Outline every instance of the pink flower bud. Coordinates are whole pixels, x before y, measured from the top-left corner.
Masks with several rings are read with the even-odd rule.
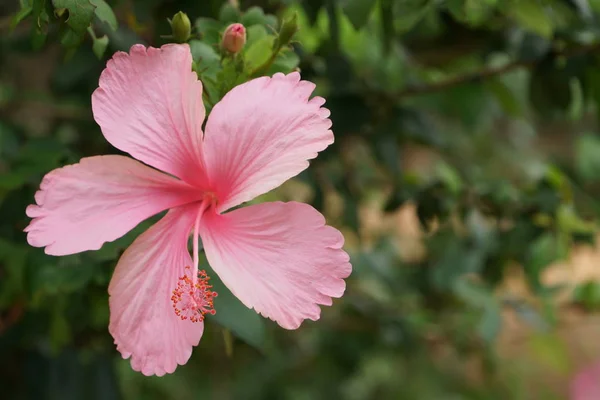
[[[246,40],[246,29],[241,23],[235,23],[228,26],[224,32],[221,45],[223,49],[231,53],[237,53],[242,49],[245,44]]]

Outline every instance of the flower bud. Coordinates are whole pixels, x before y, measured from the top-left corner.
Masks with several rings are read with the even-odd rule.
[[[298,16],[296,11],[291,17],[283,22],[280,29],[277,41],[277,45],[280,47],[287,45],[291,40],[298,30],[298,21],[297,23]]]
[[[184,13],[180,11],[174,15],[171,21],[172,35],[176,42],[181,43],[187,42],[191,35],[191,23],[189,17]]]
[[[235,23],[228,26],[224,32],[221,45],[222,49],[223,49],[231,53],[238,53],[242,49],[246,42],[246,29],[241,23]]]

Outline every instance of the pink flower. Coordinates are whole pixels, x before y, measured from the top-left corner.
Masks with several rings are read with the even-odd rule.
[[[248,307],[288,329],[297,329],[304,319],[318,320],[321,305],[332,305],[332,297],[341,297],[345,289],[344,279],[352,272],[348,256],[342,249],[344,239],[340,232],[326,225],[323,216],[311,206],[295,202],[264,203],[224,212],[275,188],[308,167],[308,161],[334,141],[328,112],[321,97],[309,98],[316,85],[301,80],[298,73],[259,78],[234,88],[215,106],[205,126],[206,135],[201,130],[205,112],[202,101],[202,85],[191,68],[192,58],[188,45],[167,45],[158,49],[135,44],[128,53],[118,52],[109,62],[91,99],[94,116],[108,142],[140,161],[116,155],[90,157],[46,174],[27,214],[34,219],[26,229],[29,243],[54,256],[99,249],[104,243],[115,240],[152,215],[169,210],[161,220],[136,239],[120,258],[109,287],[110,319],[109,329],[123,358],[131,358],[132,368],[146,375],[172,373],[178,364],[185,364],[202,336],[204,314],[214,312],[208,276],[198,269],[198,235],[202,240],[208,261],[227,287]],[[193,233],[193,260],[188,251],[189,233]]]
[[[595,364],[590,365],[577,373],[571,382],[569,400],[596,400],[600,399],[600,362],[596,362]]]

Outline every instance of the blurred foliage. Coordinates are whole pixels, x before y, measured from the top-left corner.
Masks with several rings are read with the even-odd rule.
[[[551,264],[568,258],[575,245],[595,243],[600,202],[600,126],[600,0],[180,0],[17,0],[0,3],[0,386],[8,399],[232,399],[497,399],[564,398],[564,392],[545,383],[531,391],[520,366],[508,362],[498,341],[508,312],[533,332],[525,345],[540,370],[565,375],[573,373],[565,345],[556,334],[562,309],[570,306],[589,314],[600,310],[599,282],[584,282],[568,295],[567,306],[554,301],[565,285],[548,285],[543,276]],[[256,201],[306,199],[344,232],[354,268],[345,297],[324,310],[320,322],[306,322],[298,331],[284,331],[247,309],[212,275],[217,287],[216,315],[208,320],[203,338],[188,364],[164,378],[147,378],[135,372],[119,356],[108,333],[107,285],[119,255],[151,221],[98,251],[57,258],[27,245],[23,229],[28,223],[25,213],[44,173],[85,156],[114,153],[91,118],[90,98],[106,61],[115,51],[126,50],[135,42],[157,46],[182,37],[167,21],[181,10],[192,20],[189,40],[195,69],[205,88],[204,101],[208,111],[229,89],[254,77],[300,69],[304,79],[315,81],[331,112],[336,142],[295,179]],[[219,45],[225,27],[234,22],[244,23],[249,38],[241,54],[224,56]],[[527,289],[526,293],[503,290],[505,281],[517,271]],[[413,227],[402,226],[398,210],[415,210]],[[401,232],[416,232],[408,242]]]

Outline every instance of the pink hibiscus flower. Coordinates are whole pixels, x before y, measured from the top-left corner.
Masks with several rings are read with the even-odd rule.
[[[325,224],[325,218],[311,206],[295,202],[277,202],[254,205],[223,213],[227,210],[275,188],[308,167],[308,161],[334,141],[328,112],[321,97],[309,98],[316,85],[300,79],[299,73],[258,78],[234,88],[214,108],[202,133],[205,112],[202,100],[202,85],[191,68],[192,58],[188,45],[166,45],[158,49],[135,44],[128,53],[118,52],[107,64],[92,98],[93,115],[109,143],[140,161],[116,155],[90,157],[47,174],[26,213],[33,219],[26,230],[29,243],[54,256],[99,249],[104,243],[115,240],[152,215],[169,210],[161,220],[136,239],[120,258],[109,286],[110,331],[123,358],[131,358],[132,368],[146,375],[163,375],[186,363],[202,335],[204,314],[213,312],[213,296],[206,274],[198,269],[198,235],[202,240],[208,261],[227,287],[248,307],[288,329],[297,329],[304,319],[318,320],[321,305],[332,305],[332,298],[343,296],[345,280],[351,272],[348,255],[342,250],[344,239],[339,231]],[[193,236],[193,260],[187,250],[190,232]]]

